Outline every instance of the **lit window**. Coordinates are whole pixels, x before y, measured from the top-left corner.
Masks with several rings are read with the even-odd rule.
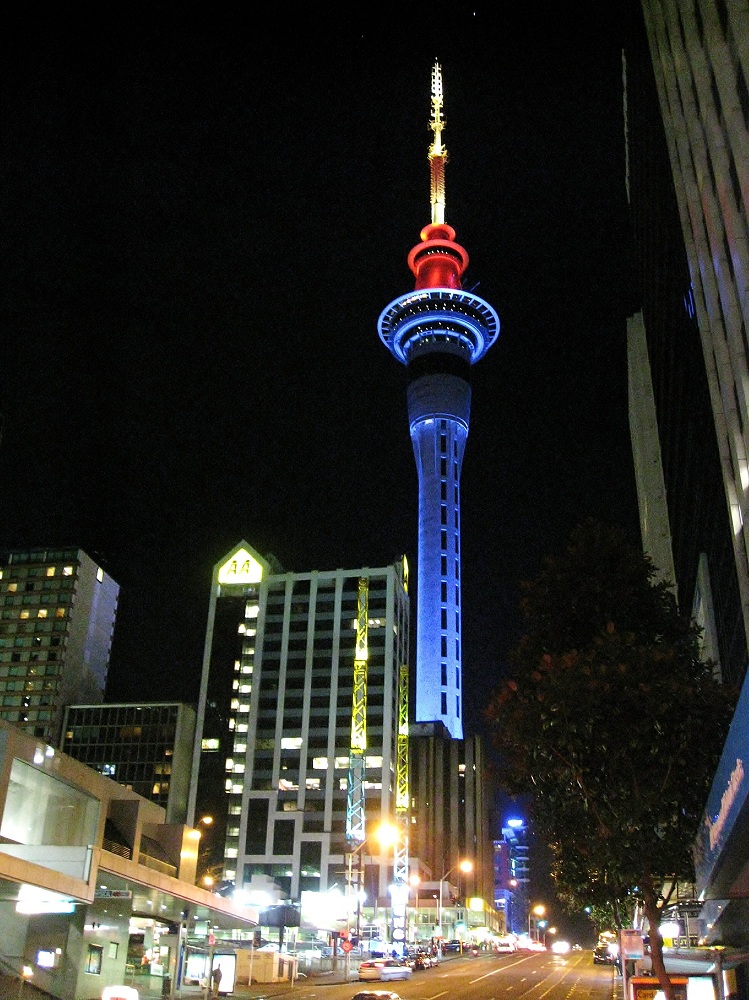
[[[18,586],[16,582],[12,582],[10,583],[9,583],[7,588],[8,592],[14,593],[17,592],[17,588]]]
[[[202,740],[201,749],[205,751],[214,751],[219,749],[219,740],[216,738],[208,738]]]
[[[67,566],[63,567],[63,576],[72,576],[73,574],[73,566]]]
[[[29,618],[29,611],[27,610],[22,610],[19,615],[19,619],[25,620]]]
[[[65,608],[57,608],[55,612],[55,617],[60,619],[65,617]]]
[[[348,769],[349,763],[349,757],[336,757],[334,767],[337,769]]]
[[[302,738],[281,738],[281,749],[299,749],[302,744]]]
[[[48,610],[45,608],[40,608],[39,610],[38,608],[37,616],[39,619],[43,619],[47,618],[48,614]]]
[[[46,568],[46,576],[49,577],[53,577],[55,574],[55,567],[51,566]]]
[[[155,795],[159,795],[161,791],[161,786],[159,783],[155,783],[152,788],[152,794]]]
[[[97,570],[96,577],[98,582],[103,582],[104,577],[104,573],[100,566]]]
[[[378,768],[376,769],[382,768],[383,760],[382,756],[371,756],[367,755],[365,759],[365,766],[368,768]]]
[[[307,777],[305,780],[305,788],[308,790],[319,790],[321,786],[320,778],[313,778]]]

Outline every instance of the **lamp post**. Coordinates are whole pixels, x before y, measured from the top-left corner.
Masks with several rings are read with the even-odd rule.
[[[346,886],[346,929],[348,944],[352,944],[349,939],[350,929],[350,898],[353,879],[353,858],[367,845],[367,837],[353,849],[349,851],[347,855]],[[383,822],[376,830],[375,835],[383,848],[395,842],[398,836],[398,828],[391,823]],[[360,926],[361,894],[362,888],[358,883],[357,902],[357,936],[359,936]],[[345,977],[348,982],[350,965],[350,947],[345,953]]]
[[[418,932],[419,900],[419,887],[421,880],[419,875],[414,873],[409,876],[409,883],[415,894],[414,919],[414,944],[418,943]]]
[[[461,861],[442,875],[439,886],[438,913],[439,938],[438,949],[439,958],[441,961],[443,954],[443,950],[442,946],[443,938],[442,918],[443,908],[443,883],[454,871],[459,870],[466,873],[472,871],[473,867],[473,863],[466,859]]]
[[[532,927],[531,920],[534,915],[536,918],[535,924],[538,925],[538,920],[544,916],[546,909],[543,904],[538,904],[528,911],[528,930],[529,938],[533,940]],[[536,940],[538,940],[538,929],[536,925]]]

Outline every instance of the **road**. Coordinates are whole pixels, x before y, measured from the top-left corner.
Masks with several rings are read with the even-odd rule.
[[[394,990],[402,1000],[437,1000],[457,998],[461,1000],[611,1000],[613,993],[613,972],[611,967],[593,965],[591,951],[581,951],[559,956],[548,953],[519,953],[497,957],[489,953],[452,959],[433,969],[417,971],[408,981],[376,982],[321,985],[313,980],[296,982],[293,1000],[352,1000],[353,995],[360,990]]]

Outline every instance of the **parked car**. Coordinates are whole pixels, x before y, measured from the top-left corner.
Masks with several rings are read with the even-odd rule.
[[[443,944],[442,950],[445,952],[460,951],[462,950],[462,945],[461,940],[455,939],[447,942]]]
[[[358,975],[359,981],[367,981],[378,980],[385,981],[411,978],[412,973],[411,967],[400,959],[390,958],[381,958],[362,962],[359,966]]]

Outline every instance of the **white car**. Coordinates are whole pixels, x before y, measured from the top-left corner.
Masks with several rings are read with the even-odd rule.
[[[513,954],[517,950],[515,940],[511,938],[499,938],[495,945],[495,952],[498,954]]]
[[[410,978],[412,974],[412,968],[401,960],[392,958],[381,958],[362,962],[359,967],[358,974],[359,981],[371,981],[376,980],[385,981]]]

